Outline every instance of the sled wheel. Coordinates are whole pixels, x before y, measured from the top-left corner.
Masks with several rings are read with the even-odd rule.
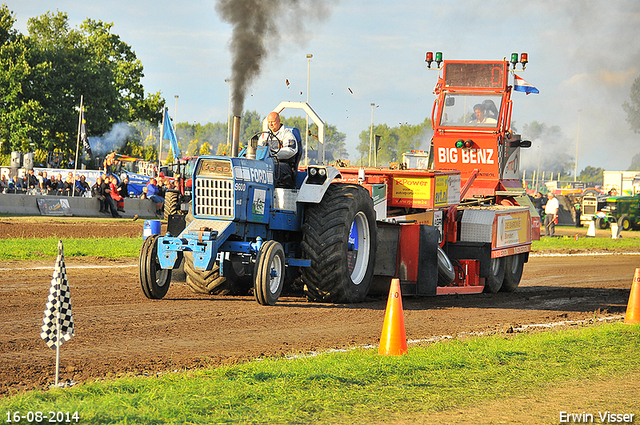
[[[324,302],[360,302],[364,300],[371,286],[376,248],[376,232],[375,215],[372,198],[366,189],[358,185],[333,183],[327,189],[321,202],[310,206],[306,212],[303,227],[303,241],[301,245],[304,258],[311,260],[311,266],[302,269],[302,278],[308,300]]]
[[[490,273],[485,279],[484,292],[495,293],[499,291],[502,286],[505,274],[505,264],[504,257],[500,257],[496,258],[492,258],[491,261]]]
[[[158,259],[157,250],[157,243],[159,236],[155,235],[151,235],[146,238],[141,249],[139,259],[139,278],[142,289],[146,297],[150,299],[162,299],[166,294],[169,288],[171,279],[171,269],[161,269]]]
[[[451,284],[455,278],[455,271],[451,262],[449,258],[443,250],[439,247],[437,248],[438,266],[438,286],[447,286]]]
[[[525,259],[526,254],[522,253],[520,254],[512,255],[505,257],[505,270],[504,279],[500,291],[507,292],[513,292],[518,287],[522,276]]]
[[[275,305],[283,289],[285,278],[285,255],[283,247],[279,242],[273,241],[266,241],[261,247],[256,259],[255,272],[253,277],[254,285],[254,295],[258,303],[262,305]]]

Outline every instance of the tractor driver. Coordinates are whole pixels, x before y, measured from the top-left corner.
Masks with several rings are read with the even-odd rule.
[[[297,162],[298,144],[292,130],[282,125],[278,112],[271,112],[267,118],[268,127],[270,131],[261,135],[259,141],[259,146],[268,146],[277,158],[276,173],[275,179],[277,186],[288,187],[294,187],[295,183],[294,179]]]
[[[474,106],[475,122],[477,124],[494,124],[497,122],[496,119],[489,117],[486,116],[486,109],[484,104],[477,104]]]

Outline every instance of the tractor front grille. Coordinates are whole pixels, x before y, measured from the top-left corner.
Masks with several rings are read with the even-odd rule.
[[[232,219],[235,217],[234,202],[234,188],[232,179],[206,178],[195,178],[195,216],[210,216],[223,217]]]
[[[597,207],[596,205],[586,204],[584,205],[583,206],[583,214],[588,215],[595,215]]]

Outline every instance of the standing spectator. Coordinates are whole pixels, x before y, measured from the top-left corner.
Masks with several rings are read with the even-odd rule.
[[[552,192],[547,193],[548,199],[545,208],[545,219],[544,223],[545,227],[545,236],[549,236],[553,237],[555,232],[555,226],[558,221],[557,216],[559,208],[559,202]]]
[[[543,198],[541,193],[540,192],[536,192],[533,202],[537,213],[541,218],[543,215]]]
[[[43,172],[41,171],[39,171],[36,176],[38,183],[37,187],[36,187],[42,194],[41,190],[42,191],[44,185],[44,181]]]
[[[108,211],[106,202],[105,197],[102,191],[102,178],[98,177],[95,184],[91,188],[92,197],[99,199],[100,208],[99,213],[107,213]]]
[[[116,204],[117,208],[117,211],[125,213],[124,206],[124,198],[120,194],[118,190],[116,177],[112,175],[110,178],[110,191],[111,197]]]
[[[149,182],[146,186],[147,191],[146,192],[146,197],[156,204],[156,212],[155,212],[157,216],[163,216],[164,198],[159,195],[159,189],[155,178],[151,178]]]
[[[109,176],[105,175],[104,176],[101,186],[101,190],[105,198],[105,202],[109,209],[113,218],[120,218],[121,216],[117,211],[115,204],[111,195],[110,180]]]

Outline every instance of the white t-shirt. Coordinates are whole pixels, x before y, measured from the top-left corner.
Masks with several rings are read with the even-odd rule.
[[[559,202],[557,198],[553,197],[547,201],[545,208],[545,213],[548,214],[556,215],[558,211],[559,207]]]
[[[296,139],[291,129],[282,125],[278,131],[274,133],[277,140],[268,133],[264,133],[260,136],[259,145],[262,146],[269,146],[272,150],[277,151],[277,159],[284,160],[292,158],[298,151]],[[279,148],[278,139],[283,145]]]

